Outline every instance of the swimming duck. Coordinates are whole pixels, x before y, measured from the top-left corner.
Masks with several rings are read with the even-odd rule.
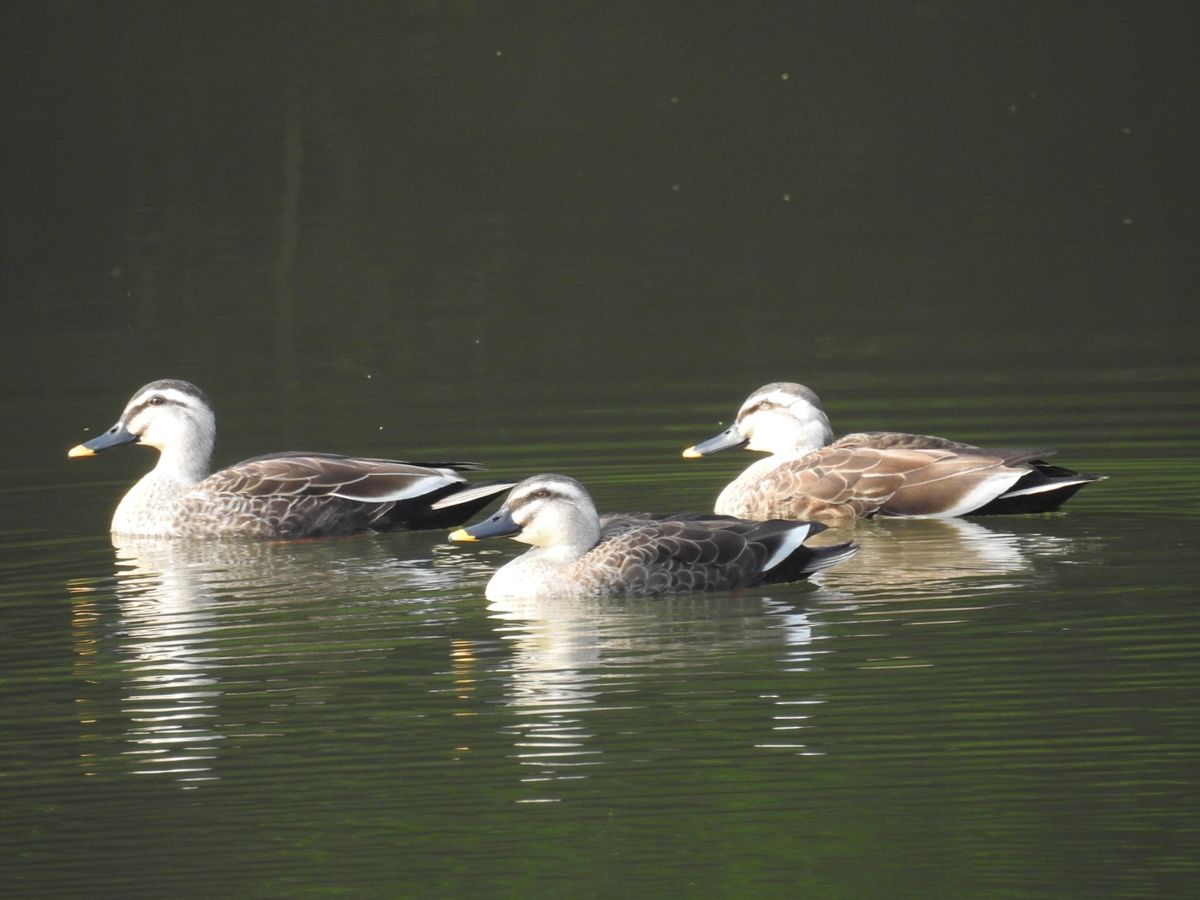
[[[837,521],[877,515],[924,517],[1043,512],[1055,510],[1084,485],[1100,478],[1045,463],[1049,450],[994,450],[934,436],[884,432],[855,433],[836,440],[816,393],[801,384],[778,382],[759,387],[743,404],[727,431],[684,450],[683,457],[699,457],[737,446],[772,454],[754,463],[721,491],[714,508],[717,513],[756,519],[780,518]]]
[[[850,557],[858,548],[853,544],[811,548],[802,542],[826,527],[818,523],[769,521],[753,522],[707,514],[696,516],[611,515],[601,519],[587,490],[577,480],[553,473],[530,477],[513,488],[499,512],[475,525],[452,532],[451,541],[474,541],[485,537],[509,536],[534,548],[500,568],[485,588],[488,600],[641,596],[725,590],[776,582],[795,581]]]
[[[117,506],[110,529],[116,534],[159,537],[214,537],[233,536],[273,539],[352,534],[356,532],[449,527],[465,520],[514,483],[477,484],[460,504],[453,497],[470,486],[458,472],[482,468],[472,463],[416,463],[318,453],[286,452],[255,457],[209,474],[216,431],[214,409],[204,393],[188,381],[167,379],[151,382],[134,393],[117,422],[103,434],[70,449],[68,457],[86,457],[123,444],[141,443],[161,452],[157,465],[130,489]],[[439,498],[445,501],[437,510],[431,506]]]

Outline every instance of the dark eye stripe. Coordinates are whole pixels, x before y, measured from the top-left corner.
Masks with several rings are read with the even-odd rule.
[[[515,511],[534,501],[553,499],[563,499],[564,495],[546,488],[541,488],[529,494],[520,497],[510,502],[509,507],[510,511]]]
[[[774,404],[764,400],[758,402],[744,411],[739,415],[739,419],[747,417],[758,412],[772,408],[776,404]]]
[[[154,395],[131,409],[128,414],[127,420],[132,420],[144,410],[153,406],[164,406],[171,405],[181,407],[185,406],[183,402],[159,395]],[[157,397],[161,401],[158,405],[150,402]]]

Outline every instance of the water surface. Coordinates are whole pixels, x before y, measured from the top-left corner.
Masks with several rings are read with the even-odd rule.
[[[513,15],[467,4],[402,4],[121,7],[24,5],[7,30],[0,412],[7,424],[0,526],[0,831],[6,886],[18,896],[596,895],[977,896],[1182,896],[1196,881],[1199,624],[1194,600],[1198,530],[1195,163],[1193,7],[902,7],[618,10],[585,2]],[[109,541],[106,524],[121,493],[153,460],[141,447],[68,462],[65,449],[111,424],[134,388],[159,376],[196,380],[218,405],[220,463],[288,448],[487,462],[497,478],[557,470],[585,481],[602,509],[705,510],[751,454],[683,461],[679,451],[726,423],[749,390],[774,379],[802,380],[822,394],[836,430],[905,429],[999,446],[1057,447],[1062,464],[1107,475],[1055,515],[944,522],[870,521],[822,537],[859,541],[860,555],[805,584],[678,599],[487,604],[488,573],[521,550],[509,541],[460,546],[433,532],[280,544]]]

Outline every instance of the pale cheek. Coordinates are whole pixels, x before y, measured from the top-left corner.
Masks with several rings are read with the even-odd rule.
[[[757,427],[752,424],[748,427],[744,427],[742,431],[743,436],[747,438],[746,449],[755,450],[761,449],[763,444],[769,436],[769,428],[763,427],[760,423]]]
[[[153,424],[141,432],[139,439],[141,443],[155,448],[161,450],[168,444],[178,440],[178,435],[173,434],[173,429],[165,428],[157,424]]]
[[[518,542],[532,545],[536,545],[538,540],[537,529],[528,527],[519,520],[515,520],[517,525],[522,529],[516,534],[511,536],[512,539]]]
[[[752,431],[747,449],[766,452],[773,452],[781,442],[783,436],[780,429],[774,422],[765,422]]]

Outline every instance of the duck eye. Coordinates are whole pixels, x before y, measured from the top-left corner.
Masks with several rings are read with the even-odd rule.
[[[546,489],[539,489],[532,495],[534,499],[544,500],[551,496],[550,491]]]
[[[165,402],[165,398],[160,395],[153,395],[148,401],[149,404],[153,406],[157,406],[161,405]]]

